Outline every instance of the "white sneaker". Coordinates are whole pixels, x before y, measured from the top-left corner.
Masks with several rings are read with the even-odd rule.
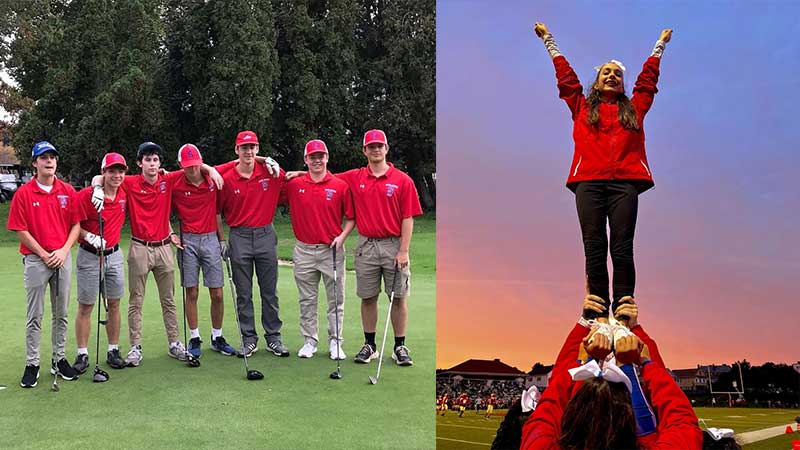
[[[132,346],[129,351],[125,359],[126,363],[129,367],[138,367],[142,359],[142,349],[140,344],[136,346]]]
[[[310,342],[306,342],[303,346],[298,352],[298,357],[303,358],[310,358],[317,352],[317,348],[314,344]]]
[[[180,361],[187,361],[187,352],[185,347],[183,343],[179,341],[169,345],[168,355]]]
[[[615,347],[617,342],[617,341],[627,336],[633,336],[634,334],[624,325],[615,319],[612,316],[609,320],[609,324],[611,328],[613,336],[613,343]]]
[[[334,339],[330,339],[330,345],[329,349],[330,353],[330,359],[334,360],[338,359],[343,360],[347,357],[341,347],[341,342]]]

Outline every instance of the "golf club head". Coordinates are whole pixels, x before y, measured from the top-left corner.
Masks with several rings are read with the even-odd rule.
[[[198,367],[201,365],[200,360],[196,358],[192,355],[187,352],[186,355],[186,362],[187,366],[192,367]]]
[[[331,373],[330,376],[331,379],[340,379],[343,377],[338,369],[337,370]]]
[[[247,373],[247,377],[246,375],[247,380],[260,380],[264,378],[264,376],[260,371],[256,370],[248,370]]]
[[[374,377],[370,376],[369,377],[369,383],[372,385],[374,385],[378,383],[378,379]]]
[[[60,388],[57,382],[56,383],[55,379],[51,387],[51,391],[55,392],[59,392],[60,390]]]
[[[109,374],[98,367],[96,366],[93,374],[92,381],[98,383],[107,382],[110,378]]]

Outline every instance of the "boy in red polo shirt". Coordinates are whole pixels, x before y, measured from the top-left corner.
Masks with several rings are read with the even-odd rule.
[[[345,263],[344,241],[355,226],[353,202],[347,183],[327,172],[328,149],[322,140],[311,140],[305,146],[304,159],[309,170],[307,174],[293,179],[284,185],[282,198],[289,202],[293,230],[297,240],[293,251],[294,273],[299,295],[301,332],[306,341],[298,353],[300,358],[310,358],[317,351],[318,337],[318,324],[317,317],[319,280],[321,276],[326,288],[329,350],[331,359],[346,359],[345,353],[341,350],[344,303]],[[334,286],[333,272],[332,249],[335,245],[337,250],[337,281]],[[343,218],[346,224],[342,229]]]
[[[35,144],[32,150],[32,164],[37,174],[31,181],[20,187],[12,199],[7,226],[10,231],[15,231],[20,242],[20,252],[23,256],[25,289],[27,294],[26,351],[26,366],[20,383],[23,388],[31,388],[37,386],[40,364],[39,349],[46,285],[50,285],[53,312],[51,338],[53,348],[51,364],[51,374],[59,374],[65,380],[77,379],[78,375],[65,359],[65,349],[68,323],[67,317],[71,275],[71,248],[78,236],[80,230],[78,210],[76,206],[74,187],[56,178],[58,151],[50,142],[42,141]]]
[[[120,232],[125,220],[127,197],[121,187],[128,167],[123,156],[117,153],[107,153],[101,163],[101,172],[104,179],[103,188],[104,196],[102,214],[104,236],[100,236],[99,216],[92,202],[93,187],[83,188],[77,195],[77,204],[81,215],[80,246],[76,260],[76,269],[78,310],[75,329],[77,345],[77,356],[73,366],[78,373],[84,373],[89,366],[88,341],[91,328],[90,324],[93,308],[98,296],[101,265],[99,258],[103,258],[102,264],[105,294],[108,310],[108,321],[106,325],[108,340],[107,364],[114,369],[121,369],[127,366],[119,351],[120,317],[120,300],[124,292],[124,272],[122,252],[119,251]]]
[[[183,274],[182,282],[186,290],[186,314],[190,332],[189,353],[200,359],[202,342],[198,326],[198,313],[197,304],[199,292],[199,276],[201,267],[203,274],[203,284],[208,288],[211,301],[211,349],[226,355],[236,355],[236,350],[228,344],[222,334],[222,327],[224,314],[222,252],[220,241],[224,240],[221,230],[217,229],[216,208],[218,190],[212,181],[202,174],[201,169],[203,161],[199,148],[192,144],[185,144],[178,150],[178,161],[184,175],[175,182],[172,194],[172,204],[181,222],[182,249],[178,254],[178,262]]]
[[[289,351],[282,342],[280,331],[283,323],[280,318],[277,291],[277,239],[272,223],[285,175],[275,164],[261,164],[256,161],[259,145],[257,135],[251,131],[241,131],[237,136],[234,147],[239,161],[216,167],[223,173],[224,186],[218,195],[217,211],[220,230],[222,215],[230,228],[229,247],[233,281],[236,287],[237,311],[243,342],[242,353],[249,356],[257,351],[258,335],[255,328],[254,309],[252,299],[252,280],[254,269],[258,280],[262,305],[261,320],[268,349],[277,356],[288,357]]]

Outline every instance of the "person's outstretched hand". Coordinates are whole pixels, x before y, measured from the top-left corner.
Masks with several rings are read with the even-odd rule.
[[[545,24],[544,24],[540,22],[536,22],[534,26],[534,30],[537,36],[543,40],[546,35],[550,34]]]
[[[673,30],[671,29],[664,29],[661,33],[659,39],[665,43],[667,43],[670,41]]]

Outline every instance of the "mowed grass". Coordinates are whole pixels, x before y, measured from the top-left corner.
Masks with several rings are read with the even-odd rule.
[[[473,409],[465,411],[462,417],[458,418],[458,411],[449,410],[444,417],[440,415],[436,415],[436,450],[469,450],[486,449],[490,447],[498,428],[505,416],[506,410],[496,410],[491,418],[487,420],[484,416],[486,411],[482,409],[478,415]]]
[[[489,420],[484,419],[482,415],[476,415],[474,411],[466,411],[461,419],[456,412],[450,411],[444,416],[436,416],[436,450],[460,450],[485,449],[490,447],[498,428],[504,417],[506,410],[501,410]],[[733,408],[694,408],[697,416],[704,419],[709,427],[734,429],[736,433],[740,433],[794,423],[794,418],[800,414],[800,410],[781,409]],[[800,432],[792,435],[783,435],[743,446],[744,450],[790,450],[792,439],[800,439]]]
[[[43,363],[38,387],[30,390],[18,387],[25,362],[24,338],[26,307],[21,260],[14,235],[5,230],[8,203],[0,206],[0,300],[2,340],[0,347],[0,384],[8,387],[0,391],[2,448],[45,448],[72,449],[108,446],[118,449],[165,448],[342,449],[363,448],[386,449],[429,449],[434,447],[434,423],[426,413],[434,395],[435,309],[435,219],[419,217],[412,244],[412,295],[409,301],[408,342],[415,365],[404,369],[393,364],[387,353],[378,385],[369,385],[368,377],[375,374],[377,364],[357,365],[351,360],[363,342],[359,300],[355,295],[355,273],[347,272],[344,332],[344,349],[349,359],[342,361],[343,379],[336,381],[327,377],[337,366],[327,355],[327,346],[324,342],[313,359],[298,359],[296,353],[303,342],[299,332],[297,294],[290,266],[279,268],[279,292],[284,341],[293,354],[283,359],[266,352],[262,335],[259,352],[249,359],[250,367],[262,371],[266,377],[263,381],[245,381],[242,360],[209,351],[210,320],[208,290],[200,289],[200,328],[204,342],[201,368],[191,368],[167,356],[167,343],[154,281],[151,275],[144,304],[143,359],[141,367],[112,370],[104,364],[106,336],[101,328],[101,367],[112,375],[109,383],[91,383],[96,324],[92,325],[90,344],[92,368],[76,382],[60,381],[61,392],[50,392],[52,378],[46,367],[50,352],[50,307],[46,306],[40,351]],[[232,304],[226,278],[224,332],[229,342],[239,344]],[[294,240],[287,218],[277,218],[280,257],[290,256]],[[76,309],[76,289],[73,275],[67,349],[68,360],[74,361],[76,351],[73,325]],[[121,349],[127,352],[127,287],[122,303]],[[378,340],[382,335],[389,298],[382,294],[379,313]],[[321,339],[325,337],[324,289],[320,299]],[[182,315],[180,290],[176,271],[175,304]],[[346,243],[350,264],[356,239],[352,236]],[[122,237],[123,250],[127,252],[128,235]],[[393,337],[389,330],[386,349],[391,348]],[[256,315],[260,315],[260,301],[255,301]]]

